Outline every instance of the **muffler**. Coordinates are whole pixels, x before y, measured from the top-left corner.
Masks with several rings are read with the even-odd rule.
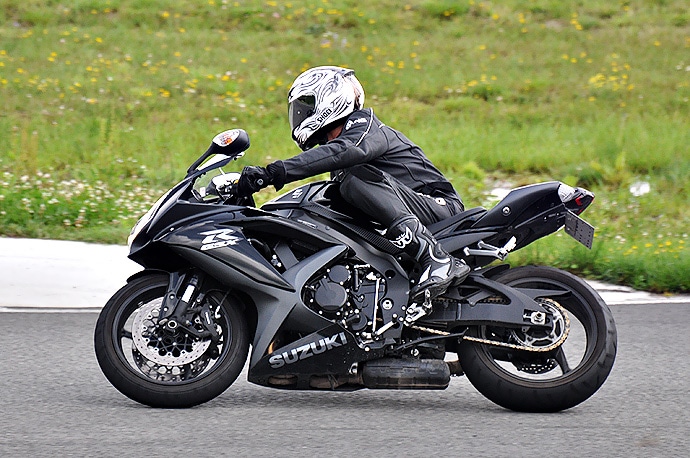
[[[451,375],[449,367],[445,361],[437,359],[389,358],[384,358],[364,363],[362,370],[362,382],[365,387],[371,389],[444,389],[448,387]]]

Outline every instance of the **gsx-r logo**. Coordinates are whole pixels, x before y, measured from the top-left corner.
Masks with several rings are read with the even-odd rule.
[[[339,347],[347,343],[346,334],[341,332],[330,337],[326,337],[314,342],[311,342],[285,352],[270,357],[269,362],[272,368],[276,369],[288,364],[292,364],[298,361],[306,359],[314,355],[323,353],[336,347]]]
[[[236,244],[241,240],[238,236],[228,235],[235,232],[231,229],[218,229],[220,230],[207,231],[199,234],[206,236],[202,242],[201,251],[204,251]]]

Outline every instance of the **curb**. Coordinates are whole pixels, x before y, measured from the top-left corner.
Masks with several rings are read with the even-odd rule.
[[[127,258],[128,247],[121,245],[105,245],[68,241],[37,239],[25,239],[0,237],[0,292],[0,312],[14,311],[71,312],[97,312],[117,290],[125,284],[128,277],[141,270],[140,266]],[[599,293],[608,305],[627,305],[657,303],[690,303],[690,296],[684,295],[667,296],[638,291],[628,287],[587,280],[589,284]]]
[[[608,284],[592,280],[586,280],[602,297],[608,305],[627,305],[650,304],[660,304],[664,303],[671,304],[680,304],[685,303],[690,304],[690,296],[677,294],[656,294],[644,291],[640,291],[626,286]]]

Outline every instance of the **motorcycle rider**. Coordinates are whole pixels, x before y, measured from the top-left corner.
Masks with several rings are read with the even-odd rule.
[[[427,229],[426,225],[445,219],[464,210],[463,203],[451,184],[424,154],[421,149],[400,132],[380,122],[371,108],[364,109],[364,91],[353,70],[331,66],[310,68],[296,78],[288,93],[288,114],[293,139],[303,152],[289,159],[276,161],[264,167],[248,166],[243,169],[237,188],[240,195],[247,196],[269,185],[279,190],[287,183],[327,172],[331,172],[331,179],[340,183],[339,188],[343,199],[387,227],[386,236],[394,245],[418,261],[421,273],[410,293],[410,302],[418,301],[428,289],[431,299],[442,293],[450,286],[465,279],[471,270],[463,261],[450,255]]]

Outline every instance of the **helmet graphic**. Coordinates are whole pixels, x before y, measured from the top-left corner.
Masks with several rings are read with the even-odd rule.
[[[355,76],[353,70],[332,66],[322,66],[307,70],[296,78],[291,87],[288,94],[288,115],[293,138],[299,147],[305,151],[316,145],[325,143],[328,127],[334,122],[346,117],[356,110],[363,107],[365,97],[363,88]]]

